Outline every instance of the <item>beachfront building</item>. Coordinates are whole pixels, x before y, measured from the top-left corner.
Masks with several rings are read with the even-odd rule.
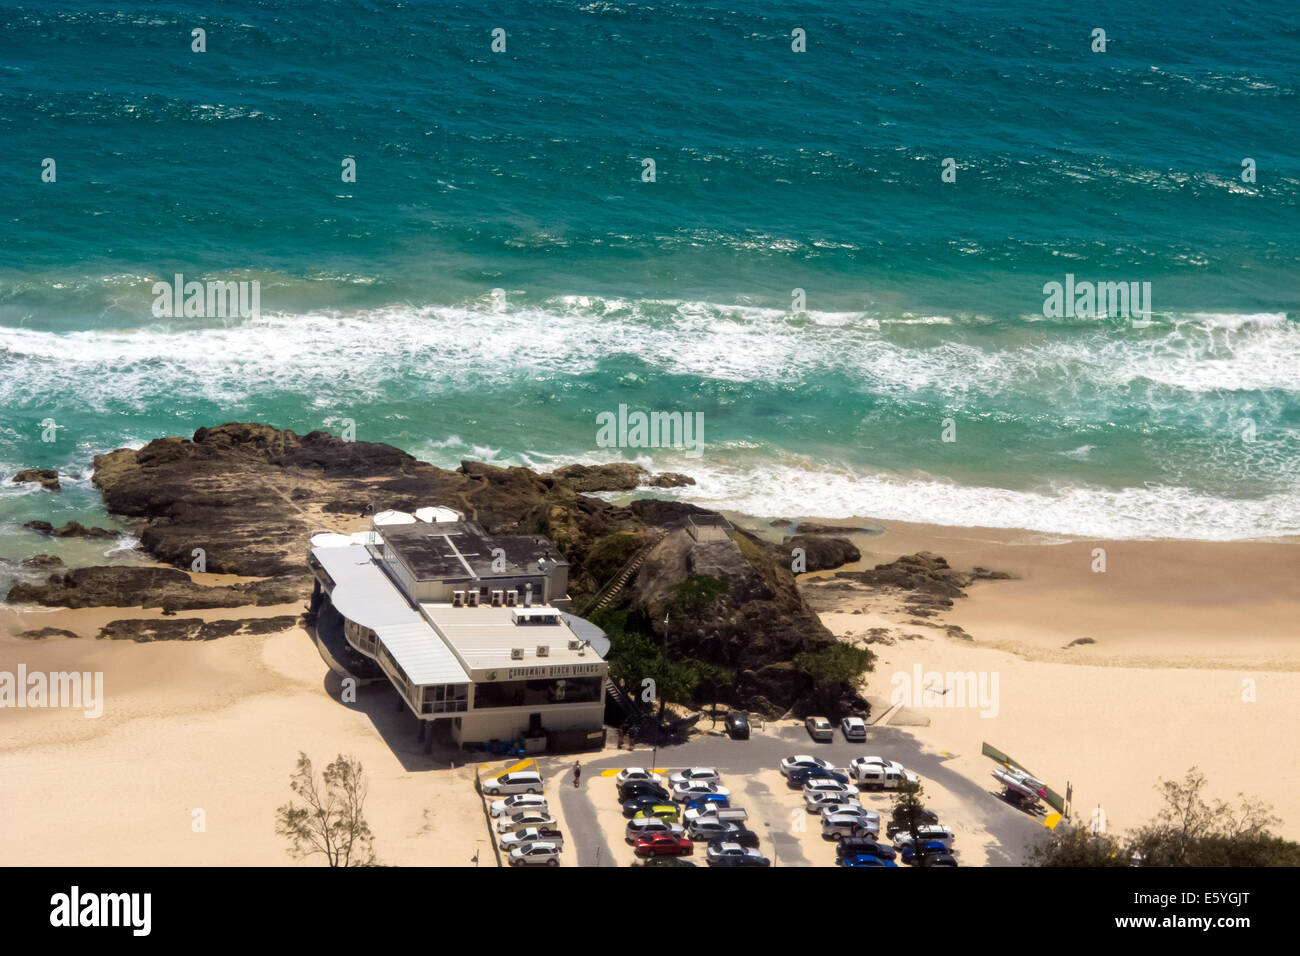
[[[351,535],[324,533],[313,536],[308,561],[316,581],[312,605],[319,615],[337,611],[348,646],[377,665],[414,715],[424,722],[444,722],[456,743],[542,738],[547,735],[603,732],[604,692],[607,669],[599,630],[567,611],[568,563],[547,538],[536,535],[489,536],[475,523],[445,509],[431,508],[416,513],[382,512],[373,517],[370,530]]]

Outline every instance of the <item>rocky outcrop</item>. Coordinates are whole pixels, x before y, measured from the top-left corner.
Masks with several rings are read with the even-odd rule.
[[[20,632],[18,636],[23,639],[34,640],[42,640],[51,637],[62,637],[75,639],[79,637],[76,633],[69,630],[51,627],[43,627],[45,628],[27,630]]]
[[[21,563],[23,568],[42,570],[50,570],[64,566],[63,560],[56,555],[46,554],[39,554],[25,558]]]
[[[207,641],[235,635],[253,635],[282,632],[298,624],[298,617],[288,615],[268,618],[256,618],[233,620],[205,621],[198,619],[172,619],[168,620],[138,619],[125,619],[111,622],[100,630],[97,639],[129,640],[139,643],[162,641]]]
[[[207,587],[194,583],[187,573],[168,568],[121,566],[97,566],[73,569],[61,574],[53,574],[42,584],[19,582],[10,589],[7,599],[11,604],[31,603],[49,606],[76,608],[95,607],[160,607],[167,611],[228,607],[281,605],[297,602],[311,585],[300,578],[271,579],[220,587]]]
[[[783,546],[787,554],[796,548],[804,550],[806,570],[812,572],[833,569],[861,559],[861,552],[848,538],[801,534],[784,539]]]
[[[832,525],[810,522],[801,522],[797,527],[797,532],[802,535],[821,535],[840,536],[848,534],[869,534],[874,535],[883,533],[884,529],[880,527],[854,526],[846,526]]]
[[[677,487],[695,484],[695,480],[687,475],[669,472],[653,474],[643,467],[629,462],[617,462],[600,465],[586,465],[574,464],[557,469],[547,477],[564,482],[576,492],[585,493],[612,491],[630,491],[642,486],[659,487]]]
[[[974,572],[962,572],[951,568],[943,557],[926,551],[911,555],[903,556],[890,563],[877,565],[871,570],[836,573],[836,577],[876,587],[886,586],[949,598],[965,596],[963,589],[976,579]]]
[[[37,483],[45,490],[57,492],[62,491],[59,479],[58,472],[53,469],[29,468],[20,471],[11,478],[14,483]]]
[[[41,534],[56,537],[107,538],[116,537],[118,533],[112,530],[98,527],[87,527],[74,520],[56,528],[49,522],[37,520],[25,522],[23,527]]]

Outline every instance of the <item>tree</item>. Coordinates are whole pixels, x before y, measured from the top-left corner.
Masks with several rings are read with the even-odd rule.
[[[903,780],[894,795],[893,800],[892,818],[895,825],[903,829],[910,835],[915,859],[919,862],[924,842],[919,835],[919,828],[926,824],[925,809],[922,799],[924,791],[921,784]]]
[[[290,839],[290,854],[301,859],[318,853],[324,855],[330,867],[365,866],[375,863],[372,833],[363,815],[363,806],[368,791],[360,762],[341,753],[326,768],[318,784],[311,760],[300,752],[296,770],[291,777],[290,788],[307,806],[297,806],[292,801],[276,809],[276,833]]]

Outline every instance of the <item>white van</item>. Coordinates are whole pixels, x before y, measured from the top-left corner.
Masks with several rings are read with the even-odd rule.
[[[512,773],[508,773],[497,777],[484,779],[481,784],[483,792],[491,797],[505,794],[528,793],[542,793],[542,780],[540,774],[535,771],[519,771]]]
[[[860,765],[853,768],[854,778],[867,790],[897,790],[904,781],[913,784],[919,783],[919,777],[896,766],[868,765]]]

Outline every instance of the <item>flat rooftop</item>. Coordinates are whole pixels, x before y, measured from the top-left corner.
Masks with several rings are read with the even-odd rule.
[[[548,539],[540,535],[489,536],[471,522],[419,522],[414,524],[388,525],[377,528],[386,545],[399,555],[419,580],[480,578],[485,579],[546,574],[540,561],[550,565],[564,565],[568,563]],[[493,569],[493,549],[503,552],[505,567],[499,571]]]
[[[483,606],[475,607],[454,607],[444,602],[421,602],[421,611],[456,650],[463,663],[471,669],[503,668],[565,664],[600,664],[604,660],[593,647],[585,647],[583,653],[569,648],[569,642],[580,639],[561,614],[557,624],[516,624],[513,619],[516,608]],[[524,654],[522,660],[511,659],[511,650],[522,647]],[[548,648],[547,656],[538,656],[537,649],[541,644]]]

